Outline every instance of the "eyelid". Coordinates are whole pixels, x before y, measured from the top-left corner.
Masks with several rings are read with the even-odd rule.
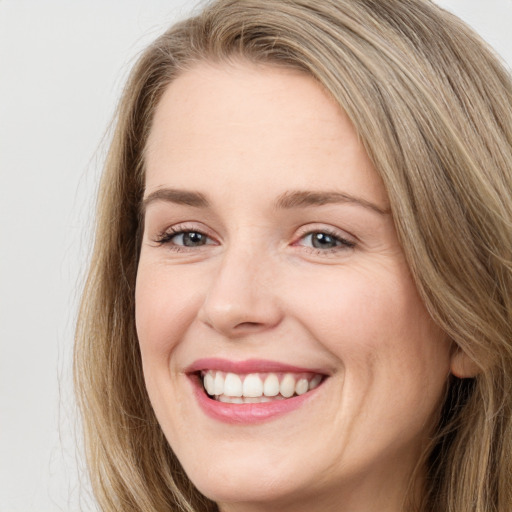
[[[358,243],[357,237],[339,228],[329,225],[318,223],[309,223],[298,228],[290,245],[302,248],[318,254],[328,254],[354,248]],[[196,251],[207,246],[218,245],[222,244],[218,236],[210,229],[201,222],[195,221],[186,221],[175,224],[173,224],[159,231],[152,237],[152,241],[157,244],[171,246],[173,250]],[[311,235],[317,233],[324,233],[342,242],[334,247],[321,248],[309,247],[300,243],[306,236]],[[178,244],[173,244],[171,241],[173,237],[185,232],[198,232],[206,237],[210,240],[203,245],[192,247],[183,246]]]
[[[170,239],[178,234],[186,232],[198,232],[214,242],[214,244],[208,243],[204,245],[218,245],[219,241],[212,231],[201,223],[192,221],[186,221],[168,226],[164,229],[157,232],[153,239],[154,242],[160,245],[165,245],[167,244],[182,248],[184,250],[188,250],[190,249],[195,250],[205,246],[200,246],[193,248],[171,244]]]
[[[309,224],[302,226],[296,236],[292,246],[306,253],[316,257],[335,257],[343,255],[347,255],[347,251],[353,251],[357,246],[357,238],[343,230],[330,226],[315,224],[316,225]],[[301,241],[316,233],[323,233],[335,239],[338,243],[332,247],[314,247],[313,244],[302,244]]]
[[[318,223],[312,223],[305,225],[301,226],[297,231],[294,244],[298,241],[303,238],[307,235],[314,233],[324,233],[340,239],[355,244],[359,243],[357,237],[346,231],[336,227],[329,225]]]

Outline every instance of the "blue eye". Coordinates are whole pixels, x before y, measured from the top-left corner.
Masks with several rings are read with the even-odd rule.
[[[189,230],[173,230],[166,232],[159,236],[156,242],[161,245],[168,245],[177,249],[182,248],[194,248],[212,244],[213,243],[212,239],[205,234],[199,231]]]
[[[301,238],[302,244],[301,244],[315,249],[327,251],[339,248],[351,248],[355,246],[355,243],[339,236],[327,232],[319,231],[311,232],[305,235]]]
[[[171,239],[174,244],[187,247],[196,247],[206,245],[208,241],[208,237],[202,233],[193,231],[185,231],[180,233],[175,234]]]

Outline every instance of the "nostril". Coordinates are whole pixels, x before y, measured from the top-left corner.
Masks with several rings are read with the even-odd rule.
[[[243,322],[237,325],[236,324],[236,328],[247,328],[251,329],[252,328],[256,328],[261,326],[261,324],[256,322]]]

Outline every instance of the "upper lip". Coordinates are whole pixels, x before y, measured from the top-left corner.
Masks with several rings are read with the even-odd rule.
[[[330,373],[323,369],[303,367],[288,364],[270,360],[256,359],[249,359],[241,361],[235,361],[219,358],[202,358],[195,361],[185,369],[185,373],[193,373],[210,370],[216,370],[238,374],[261,373],[314,373],[326,375]]]

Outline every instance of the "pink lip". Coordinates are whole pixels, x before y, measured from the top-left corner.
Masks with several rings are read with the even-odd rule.
[[[240,374],[273,372],[310,373],[327,373],[307,368],[303,368],[265,360],[249,360],[237,362],[215,358],[196,360],[186,371],[193,386],[194,395],[203,411],[211,418],[230,424],[252,424],[272,419],[297,409],[313,398],[322,385],[302,395],[282,400],[261,403],[241,404],[233,404],[220,402],[209,398],[204,389],[200,377],[196,374],[203,370],[212,369]]]
[[[188,374],[205,370],[217,370],[241,374],[254,373],[279,372],[302,373],[310,373],[329,374],[324,370],[316,369],[294,366],[273,361],[266,360],[252,359],[241,361],[234,361],[218,358],[205,358],[194,361],[185,371]]]

